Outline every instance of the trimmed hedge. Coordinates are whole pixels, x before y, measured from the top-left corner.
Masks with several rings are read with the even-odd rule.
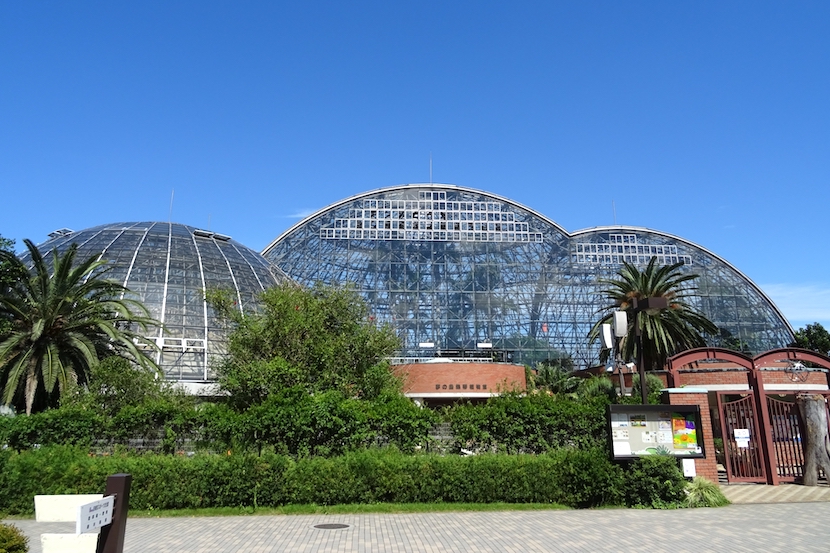
[[[483,405],[462,404],[449,408],[446,413],[458,446],[475,450],[515,453],[542,453],[565,447],[588,448],[605,446],[607,441],[606,426],[606,408],[608,400],[602,397],[571,399],[541,394],[523,395],[510,393],[491,398]]]
[[[421,409],[400,394],[389,394],[371,401],[344,398],[338,391],[310,395],[299,389],[289,389],[243,412],[237,412],[224,405],[205,404],[195,407],[169,401],[153,401],[137,406],[125,406],[112,415],[82,406],[68,406],[28,416],[0,417],[0,443],[19,450],[52,445],[126,445],[133,439],[159,440],[158,451],[174,454],[187,440],[200,448],[217,451],[242,450],[262,452],[265,448],[287,455],[335,455],[381,442],[391,444],[406,452],[427,441],[430,428],[437,422],[438,416],[432,411]]]
[[[410,455],[392,450],[367,450],[330,458],[294,458],[268,453],[261,456],[240,454],[225,455],[199,454],[191,457],[150,454],[123,454],[93,457],[80,448],[61,446],[20,452],[0,451],[0,511],[16,514],[32,513],[34,494],[100,493],[108,475],[124,471],[133,475],[130,507],[143,510],[235,506],[278,506],[288,504],[330,504],[392,502],[512,502],[557,503],[579,508],[622,504],[666,506],[678,501],[676,482],[680,471],[673,459],[643,462],[627,473],[609,461],[603,450],[563,449],[546,455],[483,455],[467,457],[425,454]]]

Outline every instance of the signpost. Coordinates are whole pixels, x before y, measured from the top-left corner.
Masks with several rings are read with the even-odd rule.
[[[109,496],[114,498],[111,516],[111,523],[101,527],[96,553],[123,553],[127,518],[129,506],[129,498],[132,476],[128,474],[119,473],[108,477],[106,482],[105,501]]]

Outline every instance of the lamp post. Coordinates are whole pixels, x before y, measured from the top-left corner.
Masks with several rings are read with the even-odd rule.
[[[668,307],[668,300],[664,297],[652,297],[641,299],[633,298],[632,305],[632,310],[634,314],[634,320],[635,334],[637,342],[637,367],[640,379],[641,397],[642,404],[647,404],[648,387],[646,383],[645,368],[643,364],[643,355],[642,332],[639,323],[639,315],[641,311],[663,309]]]

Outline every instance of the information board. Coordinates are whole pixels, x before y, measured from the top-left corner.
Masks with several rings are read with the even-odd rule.
[[[609,405],[607,414],[608,434],[613,459],[628,459],[651,455],[669,455],[691,458],[704,458],[703,439],[698,406],[661,405]]]

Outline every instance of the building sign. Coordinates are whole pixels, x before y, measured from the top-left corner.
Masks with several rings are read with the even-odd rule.
[[[112,523],[115,497],[111,495],[98,500],[82,505],[78,506],[78,515],[76,519],[76,534],[96,532],[101,528]]]
[[[463,390],[471,391],[475,390],[482,391],[487,391],[487,384],[441,384],[435,383],[435,390],[456,390],[454,391]]]
[[[607,414],[608,434],[611,445],[612,459],[627,459],[650,455],[670,455],[691,458],[704,458],[703,441],[699,408],[695,406],[669,405],[609,405]]]

